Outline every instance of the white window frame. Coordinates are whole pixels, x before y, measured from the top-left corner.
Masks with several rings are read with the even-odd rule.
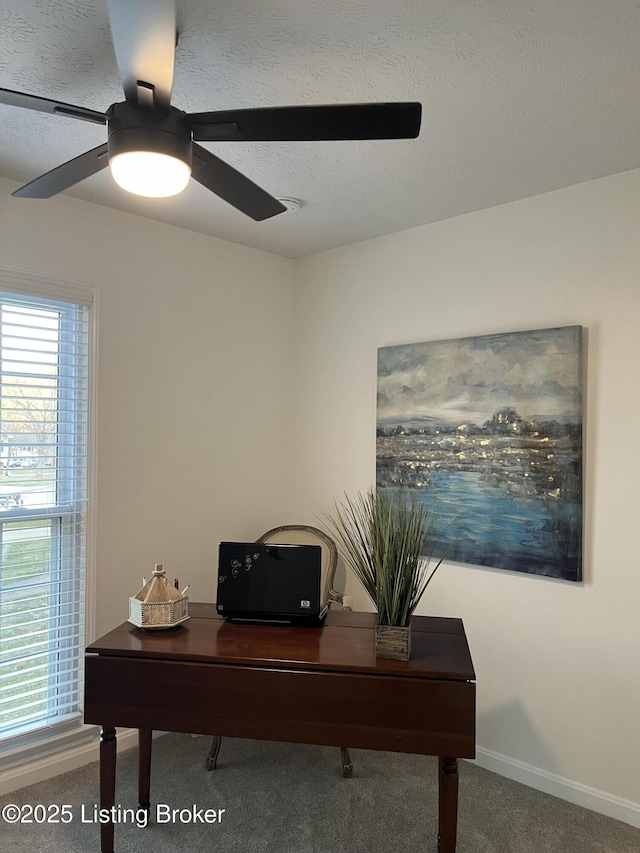
[[[0,291],[15,294],[89,306],[88,332],[87,433],[86,437],[87,469],[86,505],[85,509],[84,624],[85,645],[94,638],[96,610],[96,503],[97,415],[96,392],[97,366],[97,332],[99,291],[95,285],[0,266]],[[14,776],[25,766],[96,739],[95,726],[85,726],[81,717],[70,722],[55,724],[48,728],[4,740],[0,745],[0,780]],[[23,514],[18,513],[3,513],[3,521],[7,522],[24,519]],[[73,523],[68,515],[62,523]],[[78,683],[78,690],[83,690],[83,681]],[[81,693],[79,705],[82,710],[83,698]],[[84,665],[80,660],[80,673]]]

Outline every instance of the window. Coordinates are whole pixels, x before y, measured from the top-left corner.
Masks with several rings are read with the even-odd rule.
[[[85,625],[87,476],[89,348],[91,294],[44,280],[36,281],[0,273],[0,754],[79,728],[82,722],[82,680]]]

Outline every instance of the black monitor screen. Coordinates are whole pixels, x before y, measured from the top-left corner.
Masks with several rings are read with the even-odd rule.
[[[298,545],[255,543],[221,542],[219,548],[217,600],[217,611],[224,616],[261,615],[308,616],[319,615],[320,608],[321,548],[317,545]]]

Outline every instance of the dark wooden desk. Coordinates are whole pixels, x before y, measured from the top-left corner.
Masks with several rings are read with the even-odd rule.
[[[149,807],[152,729],[435,755],[439,757],[439,848],[442,853],[454,853],[456,846],[458,786],[457,759],[475,757],[475,675],[462,622],[458,618],[414,617],[412,628],[412,657],[408,663],[374,658],[374,614],[331,611],[323,628],[309,628],[228,624],[218,617],[212,604],[190,604],[191,619],[185,625],[169,631],[143,631],[125,623],[87,647],[85,663],[85,722],[102,726],[100,750],[100,807],[110,809],[115,803],[116,726],[139,729],[139,805]],[[101,824],[101,853],[113,853],[114,826]]]

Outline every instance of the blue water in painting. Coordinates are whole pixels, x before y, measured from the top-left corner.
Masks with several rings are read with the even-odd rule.
[[[513,498],[498,484],[489,482],[478,472],[441,470],[432,473],[431,488],[414,490],[418,499],[436,505],[438,513],[438,541],[433,556],[438,557],[446,550],[450,560],[575,580],[581,552],[580,531],[580,508],[578,504],[565,503],[534,496]]]

